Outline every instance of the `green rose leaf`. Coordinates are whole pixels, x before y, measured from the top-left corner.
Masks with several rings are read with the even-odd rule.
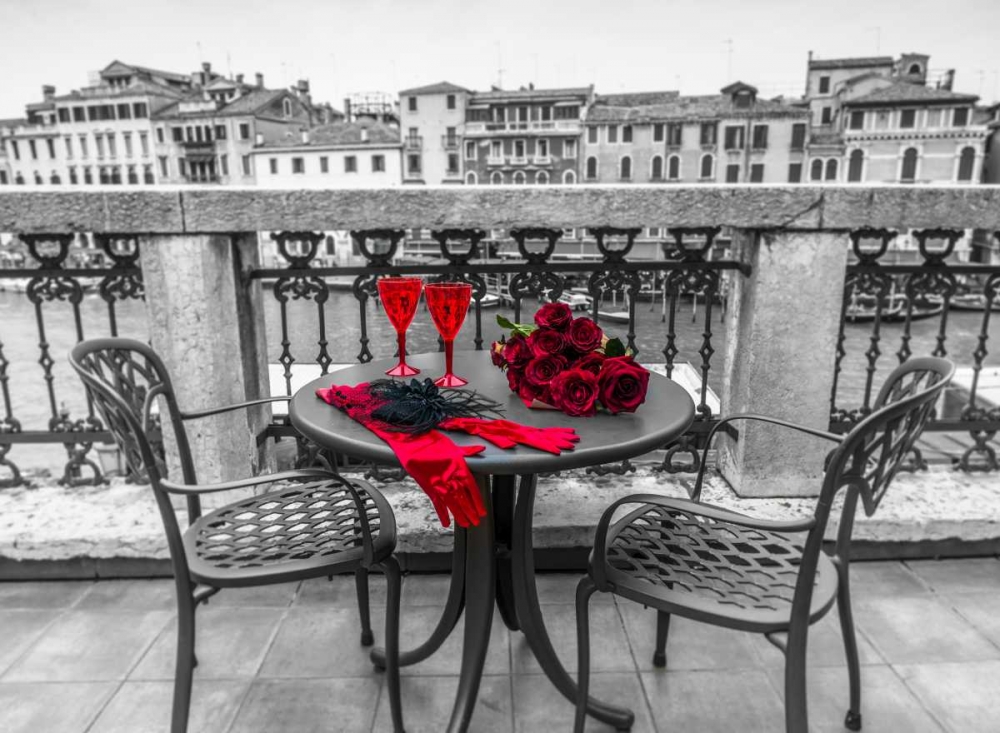
[[[604,353],[606,357],[618,357],[626,355],[626,350],[622,341],[618,337],[609,339],[604,348]]]
[[[511,330],[515,330],[517,326],[503,315],[497,314],[496,318],[497,324],[503,328]]]

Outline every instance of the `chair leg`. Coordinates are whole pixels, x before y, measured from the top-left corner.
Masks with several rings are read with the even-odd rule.
[[[360,567],[355,572],[356,593],[358,603],[361,626],[361,635],[360,639],[361,645],[365,647],[372,646],[374,642],[374,637],[371,625],[370,616],[368,570]]]
[[[669,630],[670,616],[669,612],[657,611],[656,641],[653,658],[653,665],[660,668],[666,667],[666,660],[665,649]]]
[[[196,663],[194,647],[195,643],[195,603],[191,596],[179,598],[178,611],[178,624],[174,692],[171,728],[171,733],[186,733],[188,725],[193,679],[193,671]]]
[[[589,626],[589,600],[597,588],[589,576],[584,576],[577,587],[576,598],[578,657],[577,674],[577,695],[574,733],[583,733],[585,724],[590,671]]]
[[[794,634],[790,632],[785,657],[785,703],[786,733],[808,733],[807,693],[806,678],[806,637],[804,633],[799,641],[793,640]]]
[[[381,563],[388,586],[385,628],[385,669],[387,689],[390,702],[391,716],[395,733],[404,733],[400,685],[400,648],[399,641],[400,619],[401,577],[398,561],[392,556]]]
[[[849,678],[850,700],[850,706],[845,718],[845,727],[853,731],[860,731],[862,727],[861,704],[861,687],[859,658],[850,597],[848,567],[838,565],[839,579],[837,602],[841,628],[846,654]]]

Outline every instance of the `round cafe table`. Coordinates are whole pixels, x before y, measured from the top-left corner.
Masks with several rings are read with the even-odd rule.
[[[504,450],[487,443],[483,453],[466,461],[476,477],[487,514],[477,527],[455,528],[450,590],[442,616],[429,638],[417,648],[401,653],[401,665],[415,664],[431,656],[449,636],[464,610],[466,616],[459,685],[448,731],[466,731],[472,717],[486,657],[495,605],[508,629],[521,631],[545,674],[567,699],[576,702],[577,686],[556,655],[545,628],[536,591],[532,536],[532,523],[537,474],[622,461],[661,447],[682,435],[694,420],[694,403],[683,388],[661,375],[651,374],[646,400],[637,413],[574,418],[553,410],[528,409],[509,389],[505,375],[491,364],[487,351],[456,352],[453,371],[469,380],[468,387],[502,404],[505,419],[539,427],[574,427],[581,438],[575,449],[557,456],[526,447]],[[334,384],[352,385],[385,377],[384,372],[397,362],[393,358],[352,366],[316,379],[299,390],[290,402],[290,416],[293,427],[320,446],[338,453],[398,466],[392,450],[370,431],[315,396],[316,389]],[[629,729],[635,717],[631,711],[588,698],[589,714],[619,729]],[[408,363],[422,370],[417,378],[436,378],[444,372],[443,353],[408,356]],[[460,433],[447,433],[458,444],[484,444],[482,439]],[[384,650],[372,650],[374,664],[384,667]]]

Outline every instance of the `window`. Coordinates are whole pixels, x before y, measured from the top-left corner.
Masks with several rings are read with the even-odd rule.
[[[407,172],[411,174],[419,174],[421,171],[421,163],[420,156],[415,154],[411,154],[407,156]]]
[[[135,165],[129,165],[127,168],[127,182],[131,185],[135,185],[139,183],[137,172]]]
[[[43,185],[44,181],[41,175],[38,171],[34,171],[34,180],[35,184],[39,185]]]
[[[503,174],[498,171],[494,171],[491,175],[490,181],[492,185],[503,185]]]
[[[130,105],[127,103],[117,104],[117,115],[119,120],[126,119],[131,119],[131,114]]]
[[[563,149],[563,157],[569,159],[575,159],[577,156],[577,144],[576,140],[570,139],[564,140]]]
[[[756,150],[765,150],[768,146],[768,125],[763,124],[753,126],[753,133],[752,148]]]
[[[825,181],[836,181],[838,176],[838,163],[837,159],[828,159],[826,163],[825,172]]]
[[[156,127],[156,136],[158,144],[163,144],[165,141],[164,129],[161,127]]]
[[[662,156],[654,155],[651,161],[651,171],[650,176],[651,180],[661,180],[663,177],[663,160]]]
[[[454,153],[449,153],[447,160],[447,173],[451,174],[455,174],[459,173],[459,156]]]
[[[762,183],[764,179],[764,164],[760,163],[755,163],[751,165],[750,172],[750,183]]]
[[[49,155],[50,159],[56,159],[55,143],[53,138],[46,139],[47,148]]]
[[[497,160],[502,161],[503,157],[502,142],[497,140],[492,140],[494,141],[490,141],[490,156],[493,160]]]
[[[58,118],[60,123],[70,123],[70,110],[67,108],[58,108]]]
[[[717,142],[717,123],[702,123],[700,129],[700,144],[704,146],[711,145],[715,145]]]
[[[832,107],[827,106],[822,108],[821,113],[821,124],[832,124]]]
[[[725,129],[725,137],[724,141],[726,150],[742,150],[744,147],[744,142],[745,128],[741,126],[727,126]]]
[[[240,140],[249,140],[251,136],[251,130],[250,123],[240,123],[238,127],[239,137]]]
[[[305,172],[304,158],[300,157],[293,157],[291,161],[292,173],[295,174],[304,174]]]
[[[665,125],[662,123],[654,123],[653,126],[653,142],[664,142],[665,136]]]
[[[466,141],[465,144],[464,152],[466,160],[475,160],[477,156],[477,147],[475,141]]]
[[[73,118],[74,122],[86,122],[86,115],[84,107],[73,107]]]
[[[976,154],[974,148],[966,146],[962,150],[959,157],[958,181],[972,181],[974,173],[974,165]]]
[[[874,128],[877,130],[881,130],[888,129],[890,120],[890,113],[886,110],[882,110],[875,113],[875,117]]]
[[[671,155],[668,161],[668,178],[675,181],[680,179],[680,157],[676,155]]]
[[[149,164],[145,164],[143,167],[143,179],[146,184],[154,184],[153,166]]]
[[[549,141],[546,139],[540,139],[536,141],[536,157],[545,159],[549,157]]]
[[[104,139],[102,135],[95,133],[94,137],[97,156],[101,160],[104,156]]]
[[[667,127],[667,146],[674,146],[678,147],[682,145],[682,138],[683,126],[680,124],[669,124]]]
[[[179,127],[173,127],[172,130],[172,138],[174,142],[184,142],[184,132],[183,128]]]
[[[598,170],[596,157],[591,156],[587,159],[586,166],[586,178],[589,180],[593,180],[597,178],[597,170]]]
[[[417,112],[417,97],[411,95],[408,99],[408,111],[413,112]]]
[[[726,183],[738,183],[740,175],[740,164],[728,164],[726,167]]]
[[[187,173],[187,166],[185,158],[178,158],[178,164],[179,176],[186,179]]]
[[[900,119],[900,128],[907,129],[914,128],[915,126],[916,110],[911,109],[901,110]]]
[[[821,76],[819,79],[819,94],[828,94],[830,90],[830,76]]]
[[[68,170],[69,179],[69,183],[73,185],[77,185],[79,181],[78,182],[78,177],[76,169],[77,168],[71,167]],[[2,182],[6,182],[5,180]]]
[[[88,141],[86,135],[80,135],[79,137],[80,149],[82,158],[88,158]]]
[[[805,142],[807,127],[806,123],[794,123],[792,129],[791,150],[803,150],[805,146]]]
[[[132,137],[130,132],[124,132],[122,133],[125,150],[125,155],[130,158],[133,157]]]
[[[823,172],[823,161],[820,159],[814,159],[810,165],[810,181],[821,181]]]
[[[526,157],[526,142],[523,140],[515,140],[513,143],[513,155],[514,159],[523,161]]]
[[[563,184],[568,185],[572,185],[576,183],[576,175],[575,171],[571,170],[566,170],[563,174]]]
[[[228,155],[220,155],[219,158],[220,171],[221,175],[225,176],[229,176]]]
[[[703,155],[701,159],[700,170],[700,178],[704,180],[711,179],[713,178],[714,159],[712,155]]]
[[[133,104],[133,117],[137,119],[142,119],[148,117],[148,112],[146,103],[138,102]]]
[[[269,158],[269,166],[270,174],[274,175],[278,175],[278,162],[277,158]]]
[[[801,182],[802,172],[802,163],[789,163],[788,182],[791,183],[797,183]]]
[[[936,128],[941,127],[942,119],[942,109],[928,109],[926,112],[926,126],[930,128]]]
[[[160,167],[160,172],[161,178],[169,178],[168,156],[158,156],[158,159]]]
[[[592,126],[587,129],[588,136],[587,140],[588,144],[598,144],[598,132],[599,128],[596,126]]]
[[[633,130],[631,125],[625,125],[622,129],[622,143],[632,143],[633,137]]]
[[[90,167],[83,167],[83,178],[84,184],[88,185],[93,184],[93,177],[92,172]]]
[[[344,169],[345,173],[356,173],[358,169],[357,166],[357,157],[353,155],[349,155],[344,157]]]
[[[60,184],[61,180],[58,174],[53,170],[50,177],[50,183],[56,185]]]
[[[539,171],[536,175],[536,184],[545,185],[549,183],[549,177],[547,171]]]
[[[10,143],[13,156],[15,160],[20,160],[20,155],[18,142],[15,140],[11,140]]]
[[[148,133],[144,131],[139,132],[139,136],[141,155],[146,158],[149,154],[149,148]]]
[[[72,139],[70,136],[66,136],[64,139],[66,154],[67,159],[73,159],[73,150]]]
[[[526,181],[526,177],[524,172],[520,170],[514,172],[513,177],[513,184],[518,185],[524,185]]]
[[[850,153],[848,164],[848,182],[861,182],[863,174],[864,152],[859,149],[855,149]]]
[[[284,98],[282,104],[282,108],[284,117],[288,118],[292,116],[292,104],[290,99]]]
[[[623,156],[620,162],[620,180],[631,180],[632,176],[632,161],[630,156]]]
[[[456,109],[456,95],[452,94],[448,94],[446,98],[446,103],[447,109],[452,110]]]
[[[952,127],[963,127],[968,124],[969,112],[968,108],[963,107],[954,109]]]
[[[223,140],[227,139],[227,133],[226,126],[221,124],[214,127],[216,141],[217,140]]]
[[[580,107],[577,105],[569,105],[567,106],[557,106],[554,110],[554,118],[558,120],[579,120],[580,116]]]
[[[329,158],[326,156],[320,156],[319,159],[320,172],[326,174],[324,173],[329,173]]]
[[[109,157],[117,157],[116,141],[116,137],[114,133],[108,133],[107,135],[108,151]]]
[[[606,128],[606,139],[607,143],[612,144],[617,144],[618,140],[618,126],[614,125],[607,125]]]
[[[466,180],[465,178],[466,185],[477,185],[478,181],[475,171],[469,171],[466,175]]]
[[[916,149],[911,147],[905,150],[903,155],[900,178],[902,182],[913,182],[916,178],[917,173],[918,153]]]
[[[37,160],[38,156],[37,155],[36,140],[29,140],[29,144],[30,156],[32,160]]]
[[[241,161],[242,159],[242,172],[244,176],[252,176],[252,160],[250,155],[243,155]]]

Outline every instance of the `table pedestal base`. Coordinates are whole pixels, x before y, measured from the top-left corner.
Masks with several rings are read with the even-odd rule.
[[[450,635],[464,610],[466,617],[459,686],[448,732],[467,731],[474,709],[489,642],[494,604],[508,629],[523,632],[528,645],[548,678],[569,701],[576,703],[577,685],[562,665],[547,634],[537,596],[532,537],[532,523],[536,484],[535,476],[522,476],[518,486],[515,476],[496,476],[479,478],[479,486],[488,515],[479,526],[466,529],[456,528],[450,589],[443,614],[429,638],[417,648],[402,652],[399,663],[404,666],[420,662],[432,655]],[[591,716],[620,730],[629,730],[634,720],[633,712],[588,697],[587,711]],[[384,668],[384,649],[372,649],[371,658],[376,667]]]

